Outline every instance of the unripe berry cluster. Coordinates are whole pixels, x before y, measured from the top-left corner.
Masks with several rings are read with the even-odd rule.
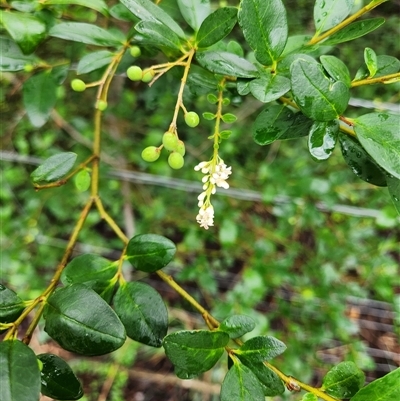
[[[133,81],[141,81],[147,83],[151,81],[154,77],[155,73],[153,69],[147,69],[143,70],[138,66],[132,66],[128,68],[126,73],[127,73],[128,78]]]

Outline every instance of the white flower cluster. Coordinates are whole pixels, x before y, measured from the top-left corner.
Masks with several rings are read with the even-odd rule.
[[[203,192],[198,197],[198,205],[200,209],[196,219],[200,226],[207,229],[214,224],[214,209],[210,201],[210,196],[216,193],[216,187],[229,188],[229,185],[226,181],[231,173],[232,173],[231,168],[226,165],[223,160],[218,158],[219,159],[217,164],[212,160],[208,162],[201,162],[195,167],[195,171],[200,171],[205,175],[202,180],[203,184]]]

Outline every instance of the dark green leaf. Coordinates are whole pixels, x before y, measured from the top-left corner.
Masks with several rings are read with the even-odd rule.
[[[36,357],[31,348],[18,340],[7,340],[0,343],[0,375],[1,401],[38,401],[40,397],[40,373]]]
[[[253,96],[257,99],[264,103],[268,103],[281,97],[290,90],[290,80],[282,75],[274,74],[268,74],[256,79],[252,80],[250,83],[250,90]]]
[[[166,48],[179,50],[181,47],[180,39],[170,28],[158,22],[150,21],[140,21],[135,27],[136,30],[143,35],[147,42],[147,43],[159,48],[166,47]]]
[[[368,47],[364,49],[364,60],[369,72],[369,77],[374,77],[378,69],[377,60],[377,56],[374,50]]]
[[[336,144],[339,131],[339,123],[337,119],[332,121],[322,122],[314,122],[310,130],[308,141],[308,145],[309,151],[312,156],[315,160],[325,160],[330,157]]]
[[[277,71],[281,74],[286,76],[290,76],[290,68],[292,64],[295,60],[300,59],[306,60],[312,62],[316,61],[315,60],[314,58],[307,54],[301,53],[290,53],[290,54],[286,56],[278,62]]]
[[[220,401],[264,401],[265,399],[262,386],[254,373],[246,366],[236,361],[233,366],[230,368],[225,377],[221,387]]]
[[[72,152],[64,152],[52,156],[44,161],[40,166],[31,173],[31,177],[34,183],[41,182],[52,182],[56,181],[64,176],[71,170],[75,162],[77,155]]]
[[[247,78],[253,78],[259,75],[257,68],[251,63],[245,59],[231,53],[220,51],[208,51],[206,52],[200,52],[196,53],[197,61],[205,68],[215,73],[228,76]]]
[[[106,65],[110,64],[113,58],[113,53],[109,51],[105,50],[93,52],[84,56],[79,62],[77,68],[77,74],[83,74],[91,72],[100,68]]]
[[[324,55],[320,57],[321,64],[327,72],[334,80],[344,82],[349,87],[351,82],[350,73],[347,66],[341,60],[334,56],[328,55]]]
[[[133,14],[131,12],[127,7],[120,3],[116,4],[110,8],[110,15],[114,18],[124,21],[132,22],[136,23],[138,22],[138,18]]]
[[[349,89],[344,82],[338,81],[334,83],[324,75],[322,66],[316,62],[312,62],[308,60],[298,59],[291,64],[291,79],[292,91],[296,102],[304,114],[310,118],[319,121],[330,121],[336,119],[346,109],[350,96]]]
[[[365,374],[352,362],[341,362],[330,370],[323,379],[323,384],[322,388],[326,393],[335,397],[344,398],[351,398],[361,387],[365,380]]]
[[[314,8],[314,21],[316,28],[317,33],[320,33],[326,31],[342,22],[350,13],[352,9],[354,4],[354,0],[316,0]]]
[[[10,323],[15,321],[21,314],[25,308],[25,305],[23,301],[15,292],[0,284],[0,323]]]
[[[217,89],[218,85],[218,81],[215,75],[204,69],[196,65],[191,65],[189,72],[188,79],[188,85],[190,90],[193,94],[198,95],[204,94]]]
[[[55,66],[49,71],[52,76],[55,82],[58,86],[63,84],[68,75],[70,69],[70,65],[68,64],[65,64],[61,65]]]
[[[37,46],[46,36],[46,26],[41,20],[29,14],[17,12],[6,12],[0,9],[0,20],[5,28],[21,49],[24,54],[29,54],[33,52]]]
[[[176,250],[175,244],[169,239],[159,235],[153,234],[143,234],[133,237],[129,242],[127,248],[127,258],[129,261],[136,269],[147,272],[154,272],[161,269],[171,262],[175,254]]]
[[[19,48],[11,38],[5,37],[0,37],[0,71],[10,71],[12,72],[24,70],[25,66],[32,66],[36,64],[38,60],[35,56],[31,55],[24,55]]]
[[[237,21],[237,8],[233,7],[224,7],[218,9],[208,16],[202,23],[196,36],[196,40],[198,48],[206,48],[216,43],[226,37],[231,31],[235,25]]]
[[[124,326],[109,305],[95,292],[83,284],[74,284],[57,290],[48,298],[44,313],[45,323],[45,331],[66,350],[89,356],[106,354],[119,348],[124,344],[126,337]]]
[[[381,26],[385,22],[385,18],[377,17],[379,18],[366,19],[359,21],[354,22],[332,35],[325,41],[322,43],[325,45],[332,45],[345,42],[350,41],[365,35]]]
[[[161,347],[163,339],[167,333],[168,325],[168,314],[167,309],[161,297],[158,292],[148,285],[140,282],[132,282],[122,284],[115,295],[113,301],[115,310],[125,327],[128,336],[134,340],[154,347]]]
[[[262,362],[268,360],[270,360],[284,352],[286,348],[285,344],[279,340],[273,337],[269,336],[258,336],[250,339],[245,342],[239,349],[235,350],[235,353],[240,356],[245,356],[249,361],[256,362]]]
[[[188,379],[193,377],[212,368],[220,358],[229,340],[228,334],[224,332],[218,331],[195,330],[193,331],[179,331],[169,335],[164,338],[163,344],[167,356],[175,366],[177,375],[179,372],[179,378]]]
[[[377,56],[377,70],[375,76],[375,77],[379,77],[385,75],[396,73],[400,71],[400,60],[394,57],[385,55],[379,55],[381,56]]]
[[[364,387],[351,398],[351,401],[394,401],[400,399],[400,368],[398,368],[383,377],[376,380]]]
[[[219,329],[227,333],[230,338],[237,338],[253,330],[255,326],[255,321],[251,317],[244,315],[234,315],[227,318],[220,323]]]
[[[102,0],[46,0],[41,4],[47,5],[51,5],[55,4],[62,5],[78,5],[93,9],[107,16],[108,14],[108,8],[106,3]]]
[[[356,119],[354,129],[363,147],[378,164],[389,173],[395,177],[400,178],[400,115],[389,114],[385,112],[375,113],[366,114]]]
[[[271,65],[282,53],[285,47],[288,35],[288,28],[285,8],[281,0],[242,0],[239,7],[238,20],[245,38],[247,42],[254,51],[256,59],[263,65]]]
[[[45,353],[37,355],[37,358],[43,363],[43,367],[41,371],[41,392],[42,394],[57,400],[79,400],[83,395],[83,390],[80,382],[68,364],[61,358],[53,354]]]
[[[355,175],[367,182],[377,186],[386,186],[386,178],[384,170],[378,166],[361,145],[358,140],[346,134],[339,133],[339,140],[343,157]]]
[[[399,215],[400,215],[400,180],[391,176],[387,176],[386,178],[387,182],[388,190],[394,205]]]
[[[309,135],[309,131],[313,123],[313,121],[300,112],[294,113],[291,118],[292,122],[289,129],[287,129],[279,138],[279,140],[286,140],[295,139]]]
[[[177,0],[178,5],[181,13],[183,17],[190,27],[196,32],[197,32],[205,18],[210,14],[211,10],[209,0]]]
[[[77,22],[62,22],[52,27],[49,32],[49,36],[57,37],[62,39],[74,41],[92,45],[103,46],[121,46],[122,42],[119,38],[110,32],[104,29],[92,24]]]
[[[293,119],[294,113],[289,109],[283,105],[273,105],[266,108],[257,116],[252,127],[252,132],[255,142],[260,145],[266,145],[272,143],[287,131],[293,123]]]

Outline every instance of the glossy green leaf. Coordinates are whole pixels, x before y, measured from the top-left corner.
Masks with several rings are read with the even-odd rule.
[[[318,401],[318,397],[314,394],[310,393],[305,393],[307,394],[304,394],[301,400],[302,401]]]
[[[308,117],[317,121],[328,121],[336,119],[346,109],[350,96],[349,89],[344,82],[340,81],[333,83],[323,72],[322,65],[316,62],[312,62],[308,60],[298,59],[291,64],[291,82],[294,98],[303,113]]]
[[[315,160],[325,160],[330,157],[336,144],[339,131],[339,123],[337,119],[332,121],[322,122],[314,122],[310,130],[310,133],[308,139],[308,148],[311,155]]]
[[[18,340],[8,340],[0,342],[0,379],[1,401],[38,401],[40,397],[40,373],[36,357],[31,348]]]
[[[72,284],[72,285],[58,289],[50,296],[45,307],[44,315],[45,321],[45,331],[66,350],[89,356],[101,355],[109,353],[119,348],[124,344],[126,336],[124,327],[118,317],[108,304],[95,292],[83,284]]]
[[[120,2],[128,8],[135,16],[143,21],[149,21],[158,22],[166,26],[182,39],[186,39],[185,34],[182,29],[174,19],[170,17],[167,13],[158,6],[154,4],[151,0],[120,0]]]
[[[352,9],[354,4],[354,0],[316,0],[314,8],[314,21],[316,28],[317,33],[320,33],[326,31],[342,22],[350,13]]]
[[[230,338],[237,338],[242,336],[247,333],[252,331],[255,327],[255,321],[251,317],[244,315],[233,315],[223,320],[219,326],[219,330],[226,332]]]
[[[288,35],[288,29],[286,11],[284,6],[281,0],[242,0],[239,7],[238,20],[245,38],[247,42],[254,51],[256,59],[263,65],[271,65],[282,53],[285,47]]]
[[[400,179],[400,115],[391,114],[384,112],[379,113],[374,113],[366,114],[356,119],[354,129],[360,142],[365,149],[374,160],[378,164],[390,174]]]
[[[203,67],[212,72],[218,74],[229,76],[245,78],[253,78],[259,75],[257,68],[251,63],[245,59],[231,53],[220,51],[209,51],[205,52],[200,52],[196,53],[197,60]]]
[[[293,117],[294,113],[289,109],[283,105],[273,105],[265,108],[256,118],[253,124],[252,129],[253,138],[256,143],[260,145],[266,145],[272,143],[287,131],[293,123]]]
[[[210,14],[211,10],[209,0],[177,0],[178,5],[181,13],[183,17],[190,27],[196,32],[197,32],[205,18]]]
[[[400,215],[400,180],[391,176],[387,176],[386,179],[389,192],[390,195],[393,203],[399,215]]]
[[[14,72],[23,70],[27,66],[31,66],[36,64],[38,59],[32,55],[24,55],[16,44],[13,40],[7,37],[0,37],[0,71],[9,71]]]
[[[121,284],[113,299],[114,309],[124,325],[126,330],[127,336],[136,341],[155,347],[161,347],[163,338],[166,336],[168,327],[168,314],[167,309],[159,293],[147,284],[139,282],[130,282]]]
[[[386,186],[386,176],[384,170],[378,166],[365,150],[357,139],[345,134],[339,133],[339,140],[343,157],[355,175],[367,182],[377,186]]]
[[[80,382],[66,361],[56,355],[47,353],[37,355],[37,357],[43,364],[40,376],[41,376],[41,393],[46,396],[58,400],[79,400],[83,395],[83,390]]]
[[[88,170],[84,169],[80,171],[74,176],[74,182],[76,189],[80,192],[84,192],[88,190],[91,184],[91,176]]]
[[[265,399],[262,387],[256,375],[246,366],[236,361],[233,366],[229,370],[226,375],[222,384],[220,398],[221,401],[264,401]]]
[[[104,29],[92,24],[77,22],[62,22],[50,28],[49,34],[50,36],[57,37],[62,39],[74,41],[91,45],[104,46],[122,46],[122,41],[112,33]]]
[[[378,69],[378,65],[377,56],[374,50],[368,47],[367,46],[364,50],[364,60],[369,72],[369,77],[374,77]]]
[[[330,36],[327,40],[322,43],[325,45],[332,45],[345,42],[350,41],[365,35],[381,26],[385,22],[385,18],[379,17],[378,18],[366,19],[354,22],[350,24],[334,34]]]
[[[393,74],[399,72],[400,70],[400,60],[394,57],[386,55],[380,55],[378,56],[377,57],[377,70],[375,74],[375,77],[379,77],[385,75]]]
[[[63,152],[52,156],[47,159],[37,168],[31,173],[31,178],[34,183],[41,182],[52,182],[56,181],[66,175],[72,168],[76,160],[77,154],[70,152]]]
[[[15,321],[21,314],[25,308],[25,305],[23,301],[15,292],[0,284],[0,323],[10,323]]]
[[[323,379],[322,389],[328,394],[340,398],[350,398],[359,390],[364,383],[365,379],[364,373],[352,362],[341,362],[330,370]]]
[[[268,74],[256,79],[252,80],[250,83],[250,90],[253,96],[257,99],[264,103],[268,103],[279,98],[285,94],[290,90],[290,80],[282,75],[276,74]]]
[[[52,74],[47,71],[45,71],[32,76],[25,81],[23,85],[23,102],[29,119],[33,126],[40,127],[44,125],[47,121],[53,108],[54,108],[57,98],[56,94],[57,88],[57,84]]]
[[[398,368],[393,371],[387,374],[383,377],[375,380],[357,392],[351,399],[351,401],[394,401],[400,399],[400,368]]]
[[[33,52],[37,46],[46,36],[46,26],[41,20],[32,15],[26,13],[14,12],[6,12],[0,9],[0,21],[10,35],[18,45],[24,54],[29,54]]]
[[[78,5],[93,9],[94,10],[99,12],[107,16],[108,14],[108,9],[107,5],[104,0],[46,0],[42,2],[42,4],[47,5]]]
[[[309,135],[309,131],[313,123],[313,121],[300,112],[297,112],[290,117],[291,122],[290,129],[287,129],[279,138],[279,140],[288,140],[295,139]]]
[[[320,57],[320,59],[322,65],[326,71],[334,80],[344,82],[349,87],[351,83],[350,73],[346,64],[335,56],[328,55],[324,55]]]
[[[217,89],[218,85],[218,81],[214,74],[197,65],[191,65],[189,72],[188,79],[187,83],[190,90],[193,94],[198,95],[204,94],[208,93]]]
[[[113,53],[109,51],[105,50],[100,51],[92,52],[84,56],[79,62],[77,68],[77,74],[83,74],[91,72],[103,67],[111,62],[113,58]]]
[[[120,3],[113,5],[110,9],[110,15],[114,18],[118,19],[119,20],[137,23],[139,21],[138,19],[127,7]]]
[[[196,41],[198,48],[206,48],[216,43],[224,38],[231,32],[237,21],[237,8],[233,7],[223,7],[218,9],[211,14],[207,16],[201,25],[197,33],[196,37]]]
[[[166,47],[166,48],[179,50],[181,46],[180,40],[178,36],[168,27],[158,22],[150,21],[140,21],[134,28],[141,34],[142,34],[149,44],[159,48]]]
[[[279,340],[273,337],[269,336],[258,336],[250,339],[245,342],[239,349],[235,350],[235,354],[246,357],[249,361],[256,362],[261,362],[265,361],[270,360],[284,352],[286,348],[285,344]]]
[[[290,68],[292,64],[295,60],[300,59],[312,62],[316,61],[314,60],[316,59],[307,54],[301,53],[291,53],[289,54],[279,61],[277,68],[278,73],[282,75],[290,77]]]
[[[159,235],[153,234],[141,234],[133,237],[129,242],[127,248],[127,258],[129,261],[136,269],[147,272],[154,272],[161,269],[171,262],[175,254],[176,250],[175,244],[169,239]]]
[[[211,369],[221,357],[229,340],[228,334],[220,331],[195,330],[193,331],[179,331],[169,335],[164,338],[163,344],[167,356],[176,368],[176,372],[179,377],[183,379],[189,379]]]

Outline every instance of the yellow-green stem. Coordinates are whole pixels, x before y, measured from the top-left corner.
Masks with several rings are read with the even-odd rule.
[[[400,72],[395,73],[375,78],[368,78],[360,80],[354,81],[351,83],[351,87],[355,87],[365,85],[370,85],[380,83],[385,84],[386,81],[399,80],[400,80]]]

